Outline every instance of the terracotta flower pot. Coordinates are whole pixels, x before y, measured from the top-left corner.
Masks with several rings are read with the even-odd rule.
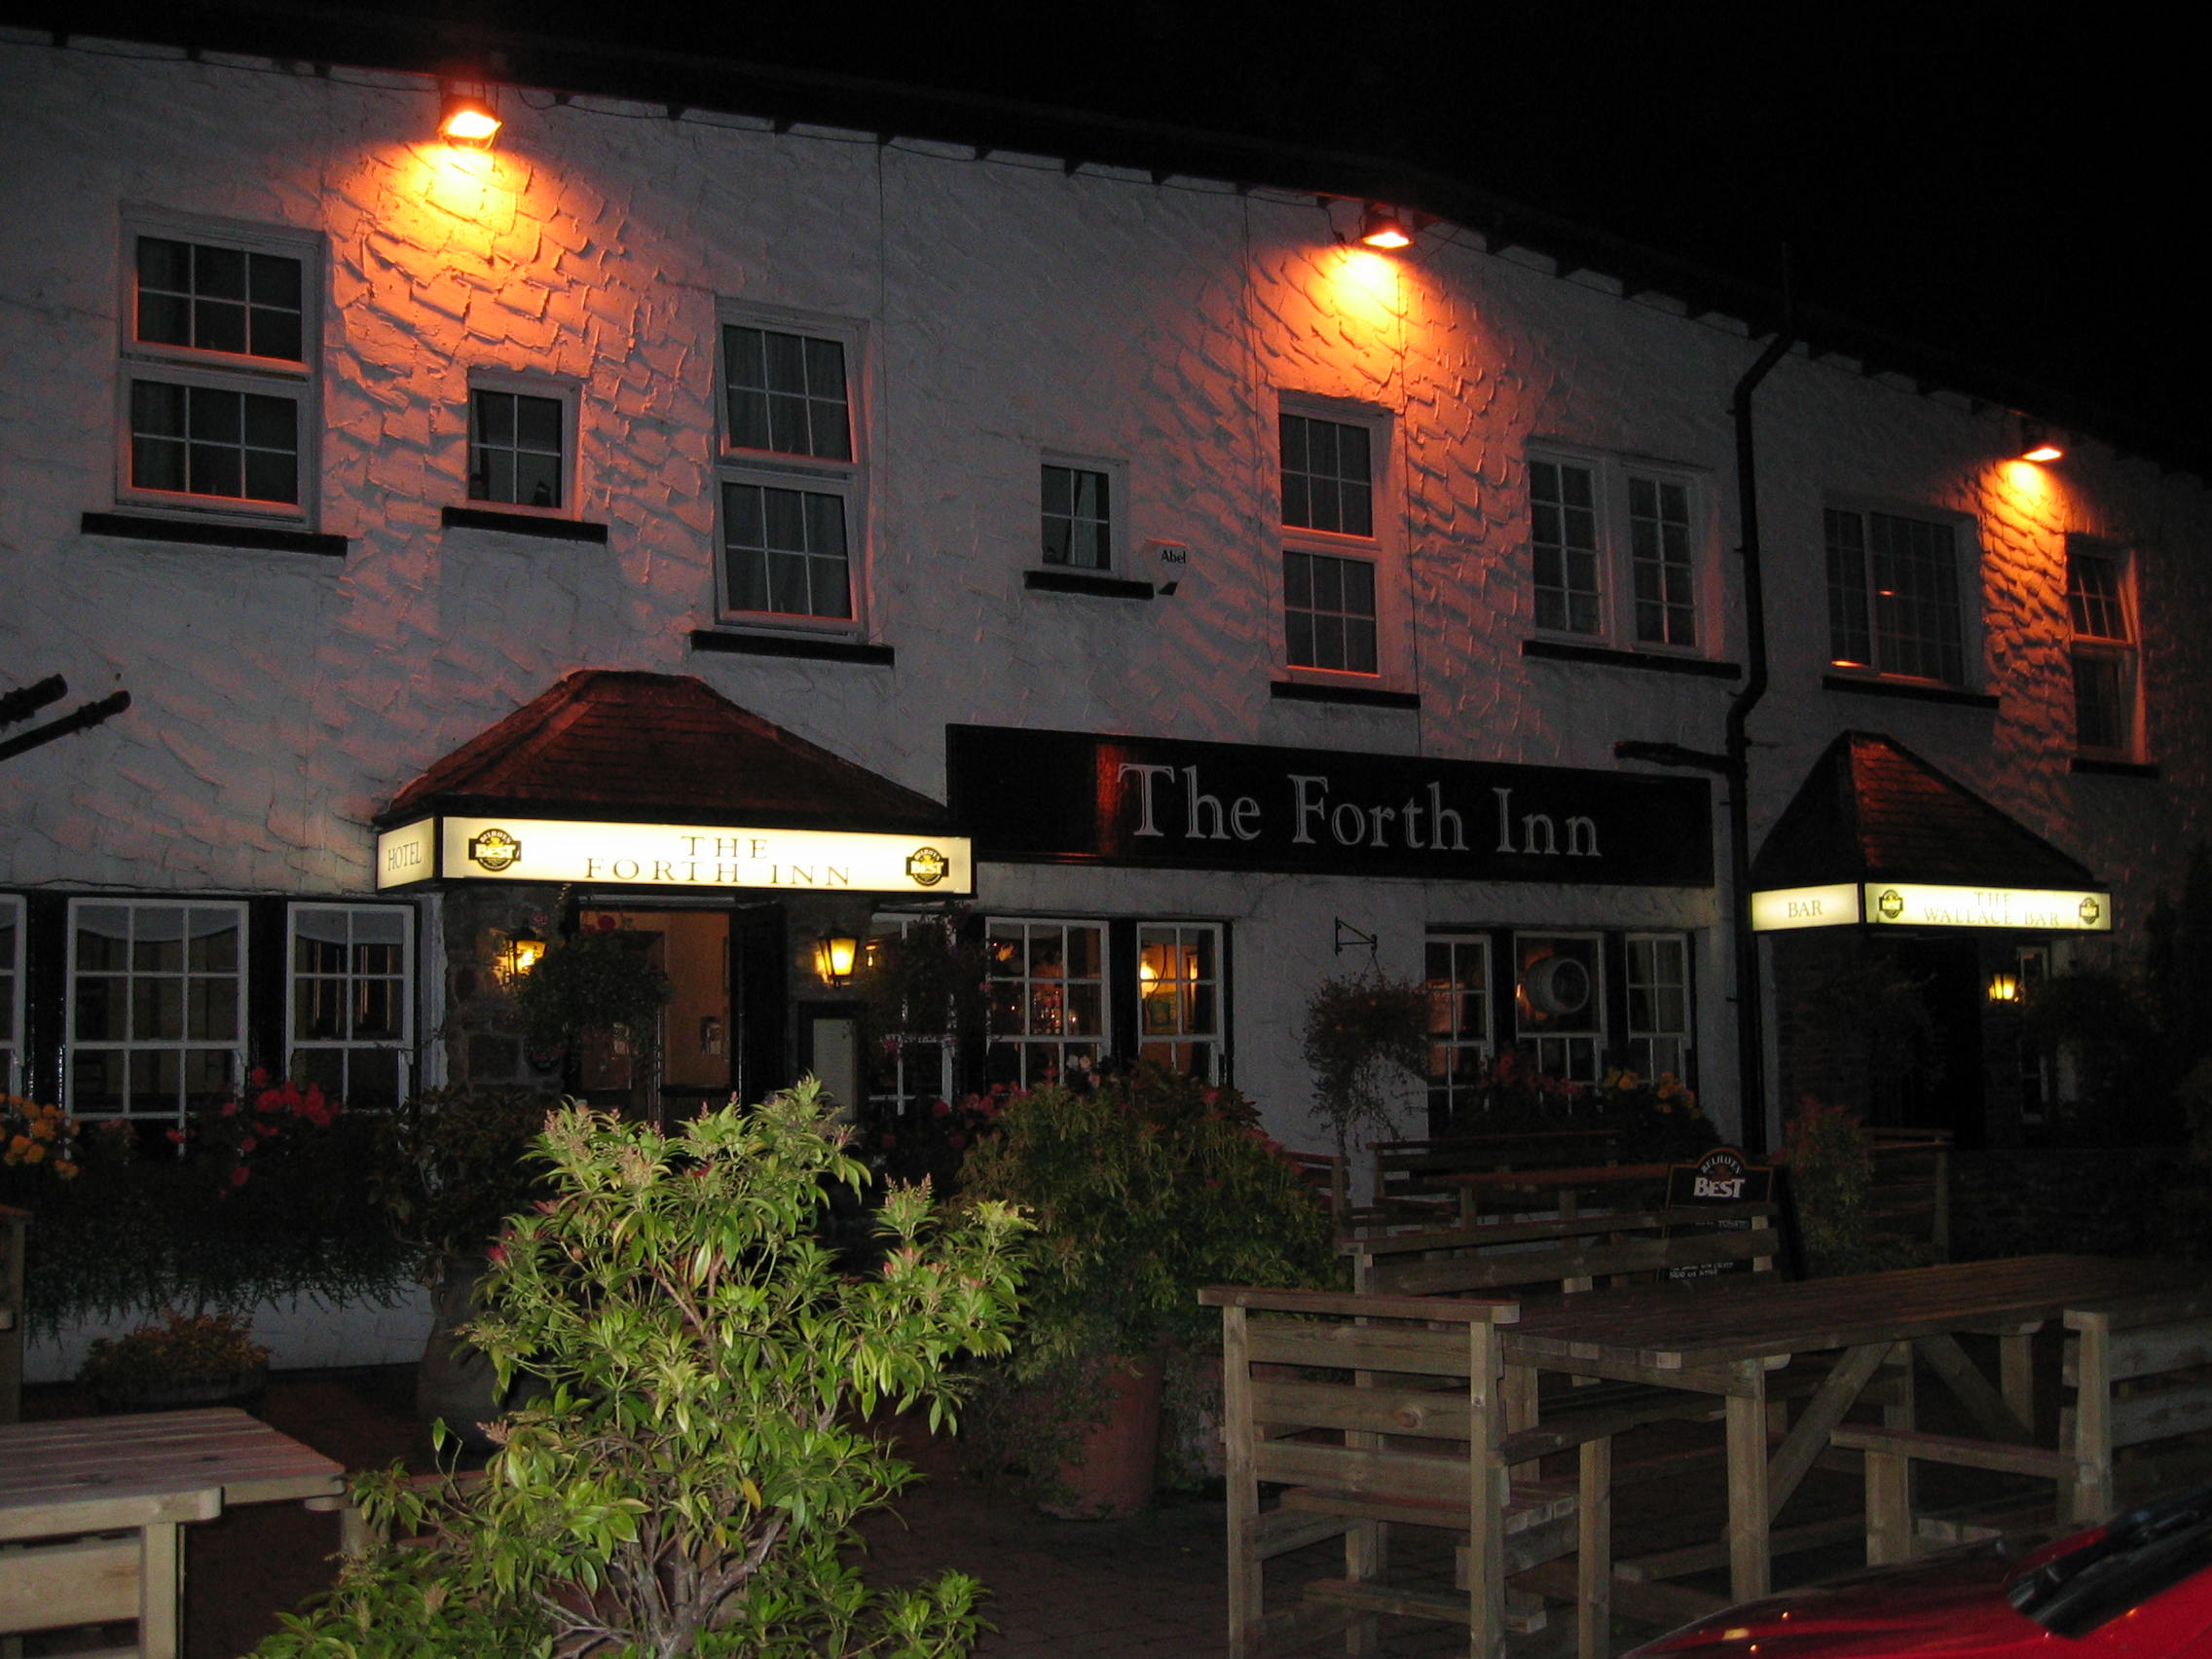
[[[1132,1360],[1118,1358],[1107,1361],[1110,1401],[1107,1418],[1086,1434],[1077,1456],[1061,1466],[1058,1478],[1073,1495],[1062,1502],[1040,1505],[1048,1513],[1063,1519],[1099,1520],[1126,1518],[1148,1506],[1152,1499],[1161,1418],[1162,1364],[1156,1354]]]

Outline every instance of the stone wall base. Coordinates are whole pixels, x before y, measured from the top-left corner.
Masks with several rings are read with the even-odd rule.
[[[272,1348],[271,1369],[302,1369],[417,1362],[432,1325],[428,1291],[409,1284],[389,1302],[360,1301],[329,1306],[312,1298],[259,1304],[250,1310],[254,1339]],[[77,1373],[92,1339],[119,1337],[159,1316],[154,1312],[136,1312],[108,1319],[88,1320],[50,1334],[34,1334],[25,1342],[24,1381],[34,1383],[69,1381]]]

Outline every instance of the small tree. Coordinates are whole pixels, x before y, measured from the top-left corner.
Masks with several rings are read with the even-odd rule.
[[[810,1234],[830,1182],[861,1189],[866,1177],[808,1083],[747,1113],[731,1107],[683,1124],[675,1137],[574,1106],[553,1117],[541,1143],[557,1194],[512,1223],[487,1283],[491,1311],[469,1330],[502,1374],[535,1377],[547,1392],[502,1421],[484,1484],[422,1496],[389,1480],[362,1493],[372,1518],[435,1529],[435,1543],[352,1564],[321,1608],[262,1645],[266,1659],[367,1659],[387,1654],[721,1656],[785,1659],[869,1654],[927,1659],[966,1653],[977,1628],[975,1582],[955,1572],[919,1589],[872,1594],[840,1556],[858,1515],[884,1502],[913,1475],[857,1421],[882,1402],[928,1402],[933,1426],[949,1414],[948,1365],[962,1353],[1004,1354],[1014,1308],[1016,1219],[1005,1205],[977,1204],[940,1225],[926,1188],[895,1189],[881,1212],[890,1246],[879,1272],[848,1277]]]

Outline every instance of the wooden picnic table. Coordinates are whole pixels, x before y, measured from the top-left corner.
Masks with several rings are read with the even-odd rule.
[[[229,1504],[305,1499],[310,1508],[341,1508],[346,1475],[341,1465],[236,1408],[55,1419],[0,1426],[0,1635],[136,1619],[140,1659],[175,1659],[182,1587],[180,1524],[216,1517]]]
[[[1541,1370],[1626,1381],[1724,1397],[1729,1521],[1725,1545],[1735,1600],[1750,1600],[1770,1591],[1770,1528],[1839,1423],[1897,1346],[1910,1343],[1993,1438],[2027,1442],[2034,1419],[2027,1340],[2040,1325],[2071,1309],[2147,1292],[2212,1283],[2212,1270],[2193,1264],[2071,1255],[2039,1255],[1792,1282],[1740,1276],[1727,1283],[1692,1280],[1526,1301],[1518,1323],[1500,1327],[1508,1379],[1534,1399],[1532,1372]],[[1768,1454],[1767,1377],[1798,1355],[1841,1351],[1780,1447]],[[2001,1383],[1994,1388],[1956,1342],[1964,1332],[1999,1337]],[[1890,1414],[1909,1419],[1909,1404]]]
[[[1665,1186],[1674,1164],[1656,1163],[1592,1165],[1537,1169],[1445,1172],[1427,1178],[1437,1186],[1457,1189],[1462,1226],[1476,1225],[1482,1196],[1509,1193],[1550,1197],[1564,1219],[1578,1214],[1579,1194],[1604,1189]]]

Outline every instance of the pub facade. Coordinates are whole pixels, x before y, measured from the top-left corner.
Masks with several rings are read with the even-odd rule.
[[[1738,313],[1451,216],[1448,189],[1396,254],[1362,240],[1387,190],[1353,164],[1053,125],[992,136],[990,112],[916,93],[871,128],[846,103],[702,62],[678,95],[617,49],[586,60],[518,38],[467,92],[502,124],[487,148],[439,135],[461,88],[392,29],[350,35],[358,64],[226,37],[122,42],[0,31],[7,235],[4,693],[58,676],[65,701],[18,699],[0,744],[80,701],[129,691],[129,708],[0,760],[0,1084],[88,1116],[169,1125],[263,1063],[375,1107],[433,1086],[525,1083],[664,1106],[764,1091],[808,1069],[888,1111],[1146,1055],[1247,1091],[1285,1143],[1319,1145],[1298,1031],[1320,979],[1369,970],[1429,986],[1432,1076],[1403,1101],[1407,1133],[1453,1115],[1502,1052],[1582,1084],[1621,1067],[1683,1079],[1730,1137],[1770,1144],[1791,1089],[1846,1086],[1799,1053],[1775,999],[1821,1000],[1826,940],[1909,938],[1966,1031],[1998,968],[2122,962],[2208,820],[2212,505],[2196,477],[2075,431],[2062,461],[2022,461],[2023,412],[1979,386],[1891,373],[1820,338],[1785,352],[1755,389],[1759,472],[1744,478],[1730,406],[1768,331]],[[615,1044],[580,1056],[535,1052],[512,1021],[514,979],[566,935],[623,926],[647,937],[675,986],[650,1078]],[[928,924],[981,943],[985,1012],[923,1064],[875,1052],[837,950]],[[1963,1068],[1902,1118],[1989,1133],[1980,1075]],[[1741,499],[1753,488],[1763,528],[1764,660],[1744,612]],[[1768,1013],[1755,1095],[1738,1059],[1740,982]],[[1712,765],[1738,698],[1751,735],[1742,776]],[[1763,865],[1731,881],[1730,791]],[[1868,784],[1850,733],[1912,765]],[[1951,791],[1974,800],[1979,839],[1945,834]]]

